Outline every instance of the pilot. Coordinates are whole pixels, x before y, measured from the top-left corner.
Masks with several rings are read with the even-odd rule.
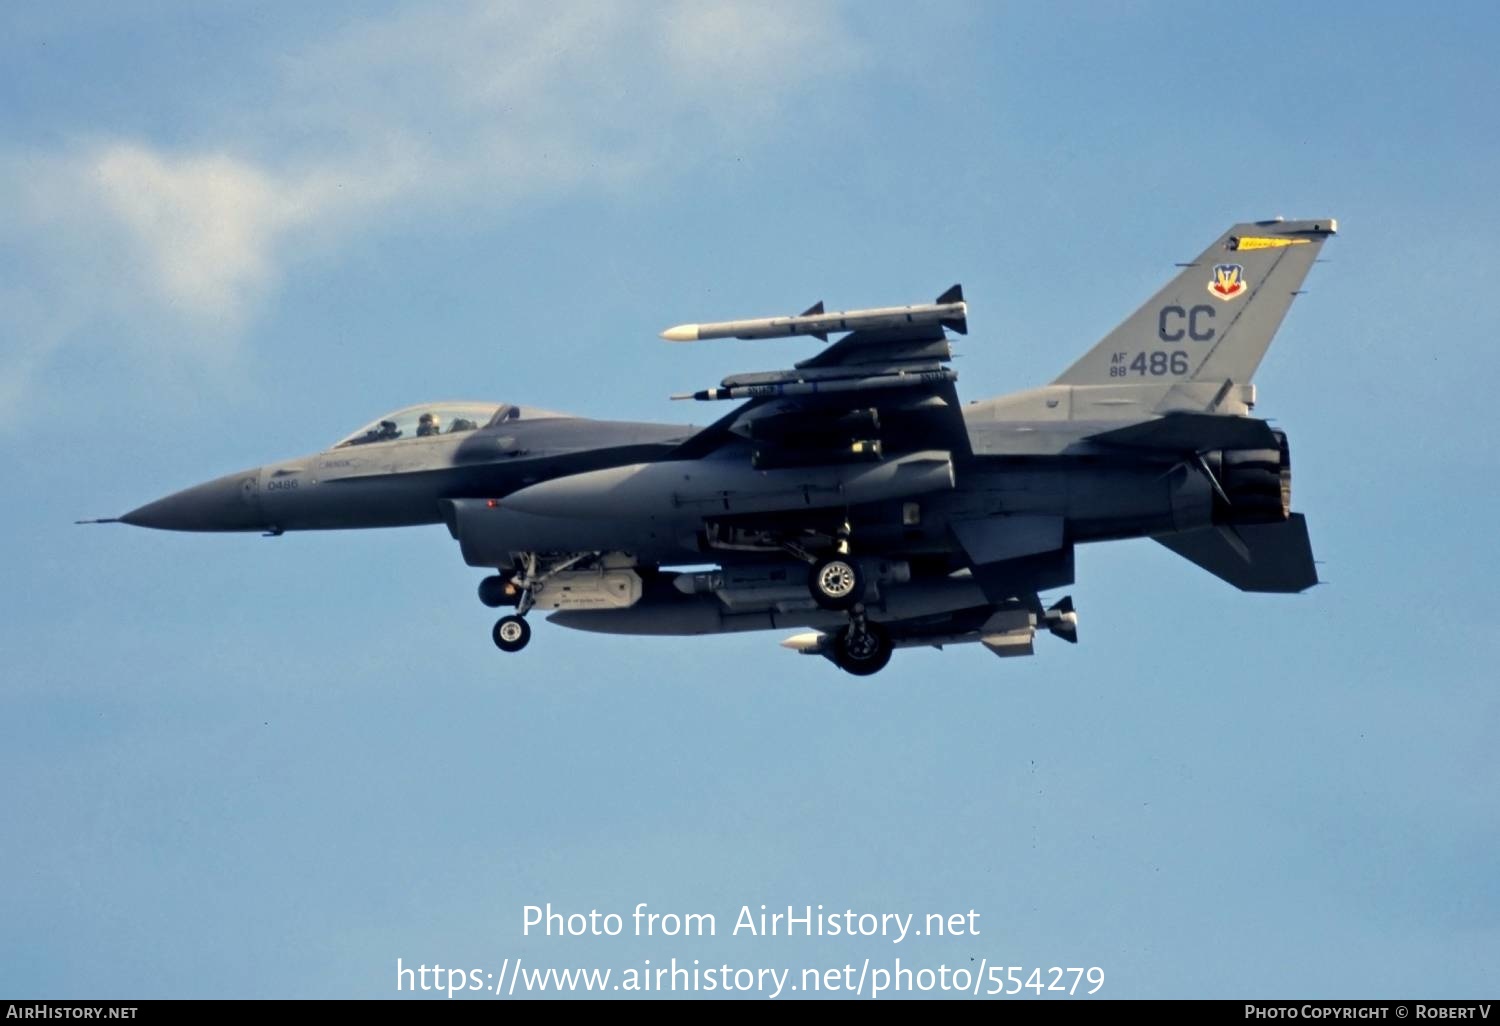
[[[419,419],[416,433],[418,437],[427,437],[436,435],[440,433],[440,423],[437,417],[431,412],[424,412]]]
[[[391,440],[399,436],[400,432],[393,420],[382,420],[376,427],[369,430],[358,440],[358,444]]]

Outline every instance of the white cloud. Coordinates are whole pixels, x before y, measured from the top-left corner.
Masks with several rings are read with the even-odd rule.
[[[110,145],[93,155],[92,178],[104,211],[118,220],[145,263],[143,278],[154,285],[164,301],[180,305],[192,314],[230,316],[237,314],[249,291],[264,283],[270,271],[272,241],[284,230],[315,211],[309,203],[298,201],[297,190],[277,182],[255,167],[222,154],[175,158],[134,143]]]
[[[684,0],[668,3],[472,4],[462,7],[423,5],[350,27],[266,68],[265,101],[257,110],[212,111],[214,122],[193,126],[194,146],[104,135],[97,126],[82,126],[85,140],[54,153],[0,152],[0,182],[15,199],[15,219],[0,231],[0,248],[16,250],[28,269],[22,285],[42,308],[65,312],[44,329],[0,311],[0,330],[27,333],[24,353],[6,362],[7,393],[56,347],[89,344],[91,325],[147,325],[150,330],[111,333],[153,354],[222,356],[280,279],[284,260],[305,241],[337,248],[370,220],[433,211],[501,211],[519,202],[590,188],[616,189],[639,183],[665,188],[669,173],[726,139],[741,143],[814,79],[849,70],[854,50],[838,7],[773,3],[737,4]]]
[[[753,101],[768,89],[773,97],[778,91],[777,83],[799,75],[798,68],[842,69],[848,66],[853,48],[846,32],[825,18],[829,9],[810,6],[800,8],[771,4],[691,2],[673,5],[664,15],[661,42],[664,55],[673,65],[674,78],[691,83],[718,99],[738,96],[742,102]]]

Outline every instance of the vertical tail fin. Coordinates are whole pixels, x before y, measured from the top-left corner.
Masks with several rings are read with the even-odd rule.
[[[1336,221],[1329,219],[1243,223],[1232,227],[1163,288],[1053,382],[1058,385],[1168,385],[1178,382],[1249,383],[1326,238],[1336,232]]]

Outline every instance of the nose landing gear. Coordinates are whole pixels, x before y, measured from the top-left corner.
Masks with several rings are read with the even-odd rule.
[[[492,630],[492,640],[501,651],[509,653],[517,652],[526,647],[531,637],[531,629],[525,617],[536,604],[536,594],[548,579],[581,563],[599,556],[599,552],[582,552],[559,558],[548,564],[535,551],[518,555],[519,568],[511,573],[503,573],[486,578],[479,584],[479,597],[482,603],[492,608],[507,605],[515,605],[515,613],[499,618]]]
[[[528,644],[531,636],[531,628],[523,616],[511,614],[501,618],[496,622],[492,631],[492,637],[495,644],[500,650],[508,653],[520,651]]]

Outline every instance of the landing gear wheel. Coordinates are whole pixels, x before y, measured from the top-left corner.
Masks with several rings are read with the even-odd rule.
[[[496,622],[492,631],[492,637],[496,646],[504,652],[517,652],[524,648],[530,640],[531,630],[526,620],[516,615],[507,615]]]
[[[861,630],[852,625],[841,630],[834,637],[833,649],[834,661],[840,668],[853,675],[868,676],[881,670],[889,663],[894,647],[889,632],[879,624],[867,621]]]
[[[862,600],[865,588],[864,579],[855,561],[843,556],[820,560],[814,564],[810,573],[809,587],[816,604],[825,609],[840,611],[850,609]]]
[[[492,575],[483,579],[478,586],[478,597],[486,607],[495,608],[506,605],[515,605],[517,594],[513,584],[513,578],[507,575]]]

